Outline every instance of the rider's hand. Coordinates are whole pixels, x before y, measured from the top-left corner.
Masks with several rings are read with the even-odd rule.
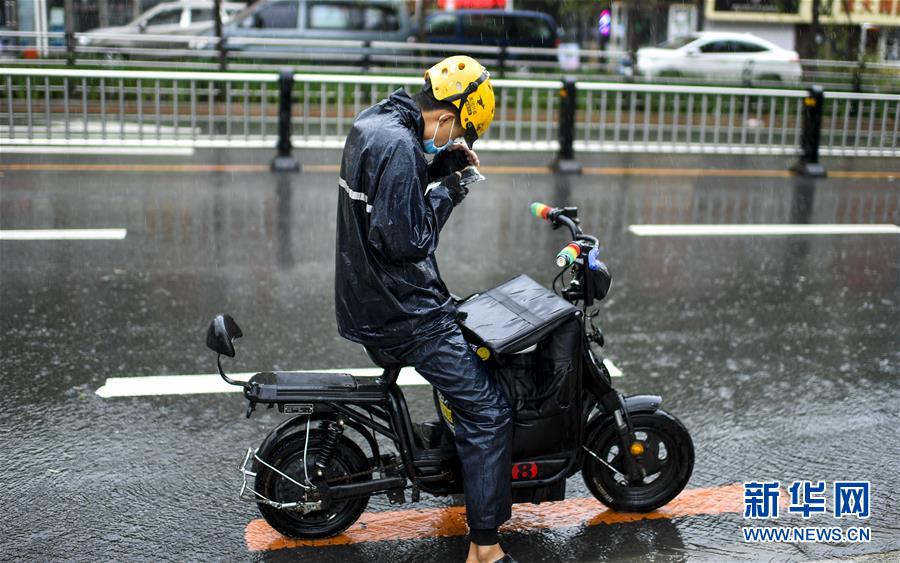
[[[428,166],[428,181],[434,181],[445,177],[448,175],[461,170],[471,165],[478,165],[479,160],[476,154],[472,151],[463,143],[454,143],[445,150],[439,152]]]
[[[461,173],[458,171],[441,178],[440,183],[447,188],[449,195],[455,206],[462,202],[468,193],[468,188],[460,184]]]
[[[447,148],[447,151],[462,151],[465,155],[467,159],[468,163],[467,165],[480,166],[480,161],[477,155],[473,150],[468,147],[466,143],[455,143]]]

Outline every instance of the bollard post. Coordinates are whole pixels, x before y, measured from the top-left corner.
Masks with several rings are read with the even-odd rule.
[[[74,32],[66,31],[64,37],[66,48],[66,54],[67,66],[75,66],[75,58],[76,42]]]
[[[277,154],[271,163],[271,170],[277,172],[299,172],[301,167],[292,154],[291,131],[293,76],[293,69],[283,69],[279,76],[279,112]]]
[[[363,56],[361,62],[361,69],[363,73],[367,73],[370,71],[371,63],[371,41],[363,41]]]
[[[861,58],[854,70],[852,78],[852,92],[862,93],[862,78],[864,70],[864,62]],[[850,116],[856,117],[862,108],[862,102],[859,100],[853,100],[848,102],[850,105]]]
[[[553,170],[558,173],[569,174],[581,174],[582,168],[574,156],[575,118],[577,106],[577,92],[575,79],[571,77],[564,77],[563,86],[559,92],[560,100],[559,143],[559,151],[555,160],[552,165]]]
[[[227,48],[225,40],[223,37],[221,0],[214,0],[214,31],[217,41],[217,45],[219,65],[219,71],[224,73],[227,69]]]
[[[824,91],[822,86],[809,86],[807,96],[803,99],[802,128],[800,143],[800,157],[791,170],[796,174],[807,177],[823,177],[827,175],[825,169],[819,162],[819,147],[820,143],[824,96]]]
[[[63,4],[64,16],[64,38],[66,50],[66,58],[68,66],[75,66],[75,49],[76,43],[74,35],[75,31],[75,13],[74,0],[64,0]],[[9,3],[6,4],[8,9]],[[44,26],[46,29],[46,22]]]
[[[741,74],[742,78],[742,84],[744,88],[751,88],[753,85],[753,75],[754,63],[753,59],[748,59],[743,65]]]

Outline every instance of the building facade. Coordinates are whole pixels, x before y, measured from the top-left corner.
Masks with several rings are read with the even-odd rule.
[[[705,0],[705,30],[749,32],[767,39],[783,47],[798,51],[803,58],[818,58],[856,60],[860,55],[860,47],[864,57],[878,61],[898,60],[900,45],[900,0]]]

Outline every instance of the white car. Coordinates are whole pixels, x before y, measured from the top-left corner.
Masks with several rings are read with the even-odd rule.
[[[782,48],[766,40],[747,33],[711,32],[699,32],[663,43],[657,47],[640,48],[637,52],[636,71],[648,79],[664,76],[696,76],[726,82],[748,82],[752,81],[777,82],[794,85],[801,81],[802,73],[798,52]]]

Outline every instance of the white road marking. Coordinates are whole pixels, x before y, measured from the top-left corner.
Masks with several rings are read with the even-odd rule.
[[[140,396],[182,395],[241,392],[243,388],[226,384],[218,374],[202,375],[172,375],[108,378],[105,384],[95,392],[103,398]],[[397,383],[405,386],[414,385],[427,385],[426,381],[411,366],[402,369]],[[298,370],[334,373],[347,373],[357,376],[379,376],[382,372],[381,368]],[[228,374],[232,379],[243,381],[250,379],[254,374],[253,372]]]
[[[79,155],[117,155],[160,156],[193,156],[195,152],[194,148],[183,147],[108,147],[68,146],[4,146],[2,152],[6,154],[56,154]]]
[[[229,385],[223,381],[219,375],[172,375],[164,376],[124,377],[108,378],[105,384],[96,391],[97,395],[104,398],[167,395],[181,395],[240,392],[242,388]],[[253,375],[248,373],[237,373],[230,376],[241,381]]]
[[[36,229],[14,230],[0,230],[0,240],[15,240],[26,241],[49,240],[122,240],[126,238],[127,233],[127,229],[119,228],[111,228],[109,229]]]
[[[105,384],[96,391],[97,395],[104,398],[150,396],[208,394],[241,392],[243,388],[225,383],[218,374],[204,374],[202,375],[169,375],[108,378]],[[411,386],[428,385],[427,381],[411,367],[402,368],[398,381],[400,386]],[[301,370],[334,373],[347,373],[357,376],[379,376],[382,372],[381,368],[353,368],[347,369]],[[603,360],[612,377],[621,377],[623,372],[608,360]],[[250,372],[229,374],[230,378],[242,381],[247,380],[255,374]]]
[[[865,234],[900,234],[900,226],[889,224],[731,224],[709,225],[660,225],[631,225],[628,230],[638,236],[743,236],[766,235],[842,235]]]

